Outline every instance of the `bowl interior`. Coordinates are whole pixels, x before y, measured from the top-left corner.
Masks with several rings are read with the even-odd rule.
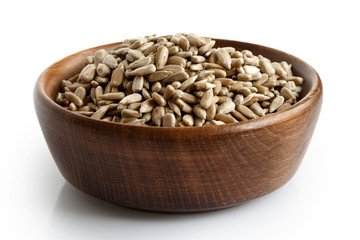
[[[318,76],[316,72],[312,67],[302,60],[292,55],[276,49],[250,43],[228,40],[216,39],[216,47],[221,47],[232,46],[239,50],[250,50],[255,55],[261,55],[268,58],[272,61],[280,62],[285,61],[292,65],[292,71],[294,75],[299,76],[304,78],[304,82],[302,86],[303,89],[300,95],[302,99],[309,93],[311,89],[316,88],[315,87],[318,82]]]
[[[272,61],[276,61],[278,62],[285,61],[292,65],[292,70],[295,76],[296,75],[304,78],[304,82],[302,86],[303,89],[300,95],[301,99],[289,109],[291,109],[297,106],[307,98],[310,92],[315,91],[320,81],[319,76],[313,68],[305,62],[294,56],[276,49],[249,43],[230,40],[215,39],[216,43],[215,47],[220,47],[231,46],[241,51],[246,49],[251,51],[256,55],[262,55],[268,58]],[[56,104],[54,100],[57,93],[60,89],[61,81],[69,78],[80,72],[83,67],[86,56],[92,55],[97,50],[103,48],[109,50],[120,43],[109,44],[100,46],[85,50],[67,57],[54,64],[44,72],[40,79],[39,84],[40,90],[45,93],[46,96],[58,109],[66,110]],[[253,122],[258,120],[249,120]]]

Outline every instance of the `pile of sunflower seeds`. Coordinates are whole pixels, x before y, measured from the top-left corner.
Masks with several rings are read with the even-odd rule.
[[[86,58],[84,67],[80,73],[67,80],[62,81],[61,90],[56,97],[56,102],[65,108],[76,113],[96,119],[134,125],[141,125],[171,127],[218,125],[259,118],[271,113],[278,112],[286,109],[297,102],[302,88],[303,78],[293,75],[290,64],[284,61],[280,62],[272,62],[262,55],[256,56],[249,50],[239,51],[232,47],[215,47],[215,41],[210,38],[204,38],[192,33],[188,34],[181,33],[175,35],[159,36],[155,35],[125,40],[109,52],[102,48]]]

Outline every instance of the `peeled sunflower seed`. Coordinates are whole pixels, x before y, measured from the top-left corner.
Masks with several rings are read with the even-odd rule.
[[[241,113],[248,118],[252,119],[256,118],[256,116],[248,107],[241,105],[237,106],[238,113],[239,112]]]
[[[155,125],[160,126],[162,122],[162,119],[165,113],[165,110],[163,106],[156,106],[152,112],[152,121],[153,121]]]
[[[76,105],[76,107],[81,107],[83,104],[83,102],[81,98],[75,94],[71,92],[65,92],[64,94],[67,99]]]
[[[164,46],[163,46],[159,48],[158,49],[156,55],[156,68],[160,68],[164,66],[167,63],[169,52],[168,48]]]
[[[138,118],[142,117],[142,114],[137,111],[128,109],[124,109],[121,113],[122,117],[125,118]]]
[[[188,114],[187,114],[183,116],[183,123],[187,125],[188,126],[193,126],[194,124],[194,119],[192,115]]]
[[[163,81],[167,83],[176,81],[180,81],[181,82],[189,78],[189,76],[185,71],[183,72],[177,72],[173,73],[164,79]]]
[[[97,51],[94,54],[94,61],[95,65],[97,65],[102,62],[109,53],[104,49],[101,49]]]
[[[125,71],[124,66],[123,64],[119,64],[117,68],[114,70],[113,71],[111,77],[111,84],[113,87],[117,87],[121,85],[121,84],[125,78]]]
[[[141,51],[137,50],[129,50],[126,55],[126,60],[130,61],[128,62],[133,62],[143,57],[144,57],[144,55]]]
[[[145,101],[141,103],[141,106],[139,112],[142,113],[147,113],[152,111],[156,105],[154,101],[152,100],[154,99],[149,99],[145,100]]]
[[[126,69],[134,69],[145,66],[150,64],[152,60],[151,59],[150,57],[143,57],[145,58],[141,58],[133,62],[126,67]]]
[[[150,74],[156,71],[156,69],[155,65],[151,64],[147,65],[146,65],[138,68],[129,72],[128,74],[129,78],[131,76],[142,76]]]
[[[195,115],[201,119],[206,119],[207,113],[208,112],[204,109],[199,106],[201,105],[196,105],[193,107],[193,111]]]
[[[84,68],[80,73],[79,77],[79,81],[88,82],[92,81],[94,79],[96,72],[96,65],[94,64],[89,64],[84,67]]]
[[[120,102],[120,104],[129,104],[137,102],[140,102],[142,99],[142,95],[138,94],[139,93],[136,93],[129,95],[123,98]]]
[[[102,94],[98,97],[100,101],[101,100],[120,100],[124,98],[125,97],[125,93],[121,92],[117,92],[115,93],[110,93]]]
[[[209,108],[213,101],[213,93],[212,89],[210,89],[206,91],[202,97],[200,101],[200,107],[201,107],[206,110],[207,109]]]
[[[154,102],[156,102],[159,106],[163,106],[163,108],[166,104],[166,100],[159,94],[155,92],[152,93],[152,98]]]
[[[99,108],[91,117],[91,118],[96,119],[101,119],[105,114],[108,109],[108,106],[103,106]]]
[[[206,42],[202,38],[195,34],[191,33],[189,35],[188,33],[187,39],[191,45],[199,47],[200,46],[206,45],[205,44]]]
[[[275,111],[276,110],[283,104],[285,100],[283,96],[279,96],[279,95],[275,97],[272,101],[269,107],[269,111],[270,113]]]
[[[221,48],[216,51],[216,54],[218,61],[219,64],[227,69],[231,69],[231,58],[228,51],[225,50],[227,49]]]
[[[231,123],[238,122],[235,118],[230,115],[221,113],[218,113],[215,117],[216,120],[221,121],[225,123]]]
[[[217,109],[218,114],[225,114],[229,113],[234,110],[235,110],[235,103],[232,101],[227,101],[223,103],[218,107],[218,111]]]
[[[166,127],[175,127],[176,122],[175,115],[171,113],[166,113],[165,115],[164,113],[163,120],[163,126]]]

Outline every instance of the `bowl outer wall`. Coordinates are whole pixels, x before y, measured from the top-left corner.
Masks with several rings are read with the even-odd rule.
[[[52,155],[60,171],[66,180],[80,190],[91,195],[122,206],[153,211],[178,212],[190,212],[214,210],[236,205],[264,195],[273,191],[285,184],[296,172],[306,151],[316,124],[322,103],[322,86],[319,76],[313,68],[303,61],[293,56],[275,49],[243,42],[217,39],[217,46],[232,46],[239,50],[247,49],[276,61],[286,61],[293,64],[293,73],[304,78],[304,91],[306,95],[294,106],[287,110],[255,120],[218,126],[183,128],[173,128],[130,126],[117,123],[111,123],[92,119],[72,113],[56,104],[53,100],[59,88],[61,80],[69,78],[79,72],[83,65],[84,58],[100,48],[110,49],[118,43],[105,45],[83,51],[67,57],[52,65],[41,74],[35,87],[34,94],[35,109],[45,138]]]

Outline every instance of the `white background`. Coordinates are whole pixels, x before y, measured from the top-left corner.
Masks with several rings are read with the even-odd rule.
[[[129,1],[0,1],[0,49],[1,95],[0,208],[0,239],[210,239],[360,239],[359,227],[360,205],[359,109],[360,81],[359,74],[360,66],[359,27],[360,19],[356,1],[201,1]],[[179,32],[192,32],[205,36],[251,42],[277,48],[299,57],[313,66],[322,78],[324,89],[323,108],[309,148],[297,173],[285,186],[269,195],[234,208],[207,213],[179,215],[150,213],[121,208],[87,196],[67,184],[57,169],[47,147],[38,124],[33,105],[33,88],[37,78],[46,67],[66,56],[84,49],[133,37],[155,34],[175,34]]]

